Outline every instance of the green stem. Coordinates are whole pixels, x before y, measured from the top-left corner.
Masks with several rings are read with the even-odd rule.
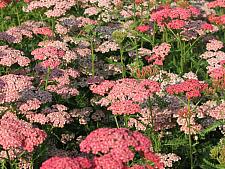
[[[117,117],[118,116],[114,115],[114,119],[116,123],[117,128],[120,128],[118,122]]]
[[[95,74],[95,60],[94,47],[92,39],[91,42],[91,53],[92,67],[92,75],[94,78]]]
[[[122,44],[120,46],[120,57],[122,68],[122,77],[125,78],[126,74],[125,68],[124,65],[124,61],[122,60],[124,60],[123,56],[124,50]]]
[[[50,67],[48,67],[47,72],[45,79],[45,88],[46,90],[48,85],[50,73],[51,71]]]
[[[124,115],[124,124],[127,129],[128,127],[129,116],[128,115]]]
[[[133,18],[136,23],[136,5],[134,0],[133,5]]]
[[[189,151],[190,161],[191,169],[193,169],[193,158],[192,149],[192,145],[191,132],[190,134],[191,130],[191,123],[190,125],[191,116],[190,103],[190,99],[188,99],[188,126],[189,134],[188,132],[189,142]]]

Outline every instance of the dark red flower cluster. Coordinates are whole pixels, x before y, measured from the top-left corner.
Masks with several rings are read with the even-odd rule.
[[[208,85],[204,83],[202,83],[198,80],[194,79],[189,79],[179,84],[176,84],[168,86],[166,89],[167,92],[172,95],[182,93],[186,93],[186,97],[189,99],[195,98],[196,97],[200,97],[201,95],[201,93],[200,92],[207,88]]]

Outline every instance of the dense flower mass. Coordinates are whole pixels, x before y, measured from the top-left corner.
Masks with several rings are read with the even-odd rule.
[[[0,121],[0,133],[1,140],[0,138],[0,143],[5,150],[12,149],[22,149],[31,152],[35,149],[34,148],[43,142],[47,136],[45,132],[37,128],[33,128],[32,125],[22,120],[17,119],[15,115],[11,113],[8,113],[4,115]]]
[[[158,46],[155,46],[152,51],[153,54],[150,56],[145,57],[145,59],[149,62],[155,61],[152,63],[155,65],[163,65],[163,60],[164,62],[165,58],[169,53],[171,47],[170,45],[166,43],[163,43]]]
[[[139,81],[135,79],[131,79],[127,78],[126,79],[122,79],[115,81],[105,81],[101,83],[98,85],[92,85],[90,88],[92,92],[104,96],[104,94],[107,94],[107,96],[103,98],[98,102],[101,103],[99,104],[107,106],[110,102],[111,103],[115,102],[119,100],[122,101],[127,100],[131,100],[135,102],[143,102],[155,93],[159,91],[160,89],[159,83],[156,82],[151,80],[141,80]]]
[[[186,93],[186,97],[189,99],[195,98],[196,97],[200,97],[201,95],[201,91],[202,91],[207,88],[207,84],[203,83],[200,82],[200,81],[193,79],[189,79],[179,84],[176,84],[168,86],[166,89],[167,92],[172,95],[175,94]]]
[[[189,8],[185,8],[177,7],[173,8],[166,6],[165,6],[160,9],[159,9],[152,13],[151,18],[151,20],[156,22],[160,27],[165,27],[165,26],[172,29],[179,29],[186,25],[185,24],[184,20],[185,21],[191,18],[192,17],[197,17],[200,13],[199,9],[196,8],[192,6],[187,7]]]
[[[128,100],[126,101],[116,102],[110,105],[112,106],[108,107],[109,108],[107,109],[112,111],[112,114],[134,114],[140,112],[141,110],[139,105],[132,102],[133,101]]]
[[[88,169],[92,167],[91,163],[87,158],[79,157],[74,158],[64,157],[53,157],[44,162],[40,168],[41,169],[70,169],[68,168],[73,169]]]
[[[225,38],[225,0],[165,0],[161,1],[151,0],[13,0],[0,0],[1,17],[0,36],[0,169],[10,168],[29,169],[33,168],[50,169],[126,169],[205,168],[224,168],[225,160],[225,152],[221,146],[225,137]]]
[[[15,50],[7,46],[0,46],[1,53],[0,54],[0,65],[6,66],[10,66],[16,63],[17,63],[21,66],[23,67],[24,66],[28,66],[29,62],[30,64],[30,59],[27,57],[25,57],[23,52],[18,50]]]
[[[24,37],[31,38],[33,37],[33,34],[37,34],[48,35],[52,35],[52,30],[51,32],[50,28],[46,27],[45,23],[43,22],[29,21],[23,22],[20,26],[14,27],[9,28],[8,30],[4,32],[0,32],[0,40],[3,40],[10,43],[20,43],[23,39]],[[43,32],[43,29],[48,31],[48,34],[45,30],[45,32]],[[42,32],[39,31],[42,30]],[[38,33],[37,31],[38,29]]]
[[[7,74],[9,75],[0,76],[1,88],[0,99],[0,103],[8,103],[16,101],[20,98],[22,92],[23,92],[26,90],[31,89],[33,88],[32,83],[32,79],[34,78],[30,77],[21,75]]]
[[[123,169],[125,163],[133,159],[135,154],[129,147],[133,147],[135,151],[144,153],[144,157],[147,159],[155,162],[154,167],[162,168],[163,164],[159,161],[154,160],[157,158],[159,159],[155,154],[151,152],[152,149],[150,140],[139,132],[132,132],[127,129],[123,128],[118,129],[108,128],[103,128],[95,130],[91,133],[81,142],[80,147],[81,152],[90,152],[97,155],[97,154],[102,153],[102,156],[94,158],[94,162],[96,166],[95,168],[102,168],[111,169],[116,167],[119,169]]]

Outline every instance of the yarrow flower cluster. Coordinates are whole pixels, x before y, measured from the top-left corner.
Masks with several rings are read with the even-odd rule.
[[[149,139],[138,132],[132,132],[127,129],[123,128],[116,129],[112,128],[101,128],[92,132],[82,141],[80,145],[80,149],[82,152],[91,153],[96,155],[93,160],[94,164],[96,165],[96,169],[100,168],[111,169],[115,168],[122,169],[126,166],[125,163],[131,160],[133,160],[134,156],[134,152],[129,147],[133,147],[135,151],[144,153],[144,157],[150,160],[159,159],[154,153],[152,153],[151,143]],[[163,168],[163,164],[156,160],[153,168]],[[102,154],[100,157],[96,156],[100,153]]]
[[[73,51],[69,50],[65,44],[61,44],[56,41],[55,43],[50,41],[45,42],[39,43],[39,46],[43,46],[42,48],[38,48],[32,51],[31,53],[34,57],[35,60],[41,60],[40,66],[44,67],[45,68],[49,68],[53,69],[57,67],[61,64],[62,61],[60,60],[65,60],[66,62],[70,62],[71,60],[75,60],[77,57],[76,53]]]
[[[218,25],[224,25],[225,23],[225,14],[220,15],[212,14],[208,16],[208,18],[210,22],[215,23]],[[209,6],[207,7],[211,9],[217,8],[221,8],[224,9],[225,7],[225,1],[223,0],[216,0],[209,2],[205,5]]]
[[[155,11],[151,14],[151,20],[157,23],[158,26],[163,27],[167,27],[173,29],[180,29],[185,26],[185,21],[189,20],[191,17],[195,17],[199,15],[200,14],[200,10],[192,6],[186,7],[188,8],[174,7],[174,8],[166,6],[164,6]]]
[[[119,48],[118,44],[112,41],[107,41],[103,42],[100,46],[97,46],[99,47],[94,50],[97,52],[106,53],[110,51],[117,51]]]
[[[1,136],[0,144],[5,150],[12,149],[12,148],[25,150],[29,152],[32,152],[36,146],[37,146],[43,142],[47,136],[45,132],[37,128],[33,128],[32,125],[22,120],[17,119],[17,118],[14,114],[10,113],[6,113],[2,118],[0,121],[0,138]]]
[[[181,126],[180,129],[182,131],[187,134],[195,134],[199,132],[202,128],[201,124],[198,124],[195,119],[196,118],[196,114],[187,110],[189,109],[185,107],[186,108],[181,109],[178,113],[179,114],[174,115],[174,117],[177,117],[177,123]]]
[[[75,96],[79,94],[79,92],[76,87],[73,86],[72,83],[75,78],[79,77],[79,72],[71,68],[67,69],[53,69],[51,73],[49,78],[49,82],[53,82],[57,84],[51,84],[47,86],[47,91],[53,92],[59,94],[57,95],[61,95],[63,98],[67,98],[71,96]]]
[[[222,103],[218,103],[215,101],[207,101],[207,102],[197,108],[197,111],[200,117],[203,117],[208,116],[212,117],[217,120],[220,120],[225,119],[225,112],[224,107],[225,109],[225,103],[223,100]]]
[[[191,99],[196,97],[200,97],[201,96],[201,92],[205,89],[206,89],[208,85],[199,81],[200,80],[193,79],[189,79],[185,81],[180,83],[181,84],[176,84],[168,86],[166,89],[167,92],[172,95],[176,94],[185,93],[186,93],[186,95],[187,99]]]
[[[24,11],[27,12],[29,12],[39,8],[43,8],[44,7],[48,9],[49,8],[53,7],[53,9],[50,9],[46,12],[44,13],[48,16],[46,17],[58,17],[63,15],[67,12],[66,11],[70,10],[72,6],[74,6],[77,2],[74,0],[42,0],[38,1],[31,1],[25,9],[24,7]]]
[[[152,49],[151,54],[152,52],[151,56],[146,56],[145,58],[148,62],[152,62],[153,60],[153,65],[163,65],[163,61],[165,60],[165,56],[167,56],[169,54],[171,46],[169,46],[171,45],[167,43],[163,43],[158,46],[156,46]]]
[[[209,40],[209,41],[206,45],[206,47],[207,51],[201,55],[199,56],[202,58],[206,60],[209,65],[207,67],[209,75],[214,79],[223,79],[223,78],[225,74],[225,68],[223,66],[225,62],[225,52],[224,52],[219,49],[222,49],[224,47],[222,42],[214,39],[213,40]]]
[[[91,163],[89,159],[82,157],[71,158],[67,157],[59,157],[55,156],[57,157],[53,157],[45,161],[40,168],[41,169],[68,169],[66,168],[75,169],[91,169],[92,164]]]
[[[140,83],[138,80],[134,79],[130,79],[126,78],[128,79],[122,79],[115,81],[110,81],[106,80],[101,83],[98,85],[95,84],[90,86],[90,88],[92,92],[100,95],[103,96],[106,94],[108,95],[104,97],[99,101],[98,100],[98,104],[101,104],[101,106],[108,106],[110,103],[111,105],[108,109],[108,110],[112,110],[113,114],[123,114],[123,113],[127,114],[129,113],[134,114],[134,113],[139,111],[140,109],[139,104],[144,102],[155,93],[159,91],[160,90],[160,86],[157,82],[149,80],[140,80]]]
[[[51,108],[47,108],[43,110],[39,113],[34,112],[30,111],[22,111],[21,114],[24,114],[27,119],[32,123],[39,123],[43,125],[46,124],[50,124],[55,127],[63,128],[65,124],[69,123],[72,121],[71,116],[67,111],[67,107],[63,105],[57,104],[56,105],[52,105],[52,107]]]
[[[50,36],[54,35],[51,29],[47,27],[46,26],[44,22],[28,21],[25,22],[20,25],[21,26],[13,27],[9,28],[8,30],[4,32],[0,32],[0,40],[2,40],[6,41],[10,43],[20,43],[23,39],[24,36],[28,38],[32,38],[33,36],[33,34],[40,34]]]
[[[7,74],[9,75],[0,76],[0,81],[1,85],[0,90],[1,91],[0,96],[0,103],[8,103],[18,101],[18,100],[21,96],[22,92],[23,92],[26,90],[28,90],[34,88],[32,84],[32,79],[34,78],[30,77],[21,75]]]
[[[16,63],[22,67],[24,66],[28,66],[29,62],[30,64],[30,59],[27,57],[25,57],[23,52],[19,50],[15,50],[15,49],[8,47],[10,46],[4,45],[6,46],[0,46],[0,65],[7,66],[9,67]]]
[[[107,109],[112,111],[112,114],[118,115],[123,114],[134,114],[140,112],[141,110],[140,106],[137,104],[133,103],[133,101],[129,100],[125,100],[127,101],[121,101],[110,104],[112,105],[107,108]]]

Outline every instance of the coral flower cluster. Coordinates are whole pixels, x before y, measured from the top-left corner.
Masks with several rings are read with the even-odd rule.
[[[194,98],[199,97],[201,96],[201,92],[205,89],[206,89],[208,85],[204,83],[202,83],[198,80],[194,79],[189,79],[179,84],[177,84],[171,85],[166,88],[166,90],[169,94],[173,95],[175,94],[186,93],[186,95],[187,99],[191,99]]]

